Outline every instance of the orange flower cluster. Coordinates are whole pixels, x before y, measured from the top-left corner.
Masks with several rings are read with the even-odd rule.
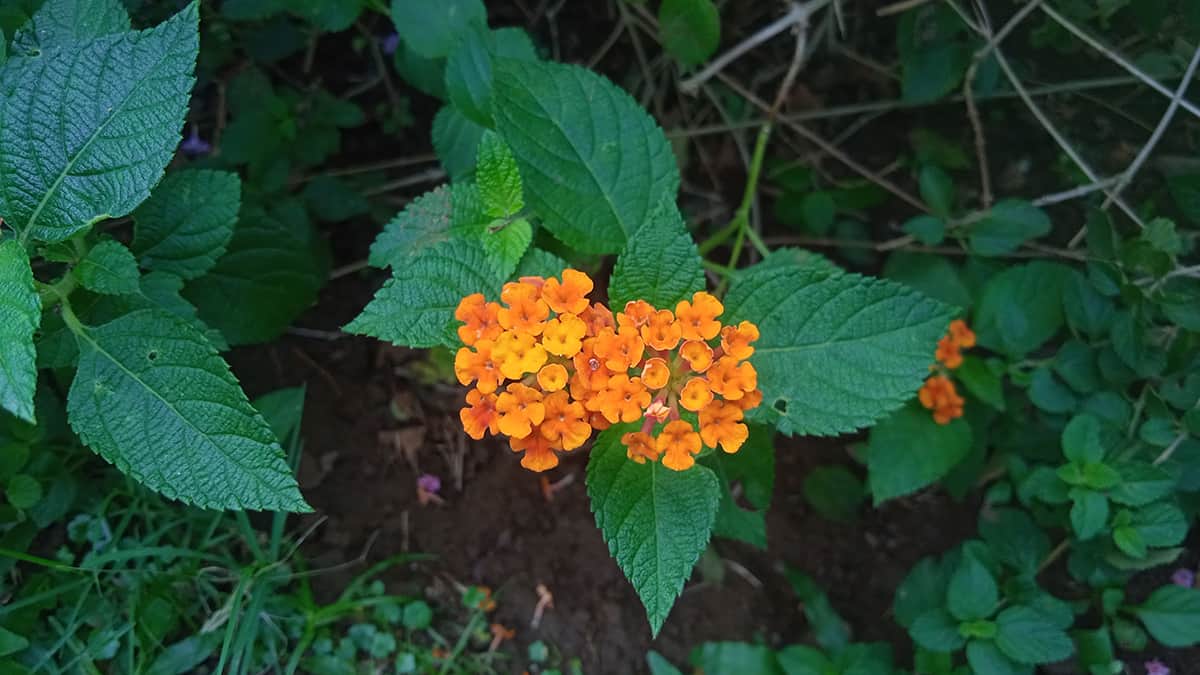
[[[571,451],[585,444],[594,429],[642,420],[642,430],[623,435],[628,457],[636,462],[659,461],[675,471],[690,468],[703,446],[735,453],[748,437],[743,413],[761,402],[756,370],[746,362],[760,333],[754,324],[724,325],[717,319],[724,309],[719,300],[704,291],[678,303],[674,310],[658,309],[641,300],[630,302],[618,313],[588,299],[594,284],[587,274],[568,268],[560,278],[524,277],[503,287],[500,303],[486,301],[482,294],[468,295],[457,306],[458,334],[465,345],[455,356],[455,372],[462,385],[474,385],[459,416],[467,434],[479,440],[487,433],[507,435],[513,452],[524,452],[521,465],[533,471],[544,471],[558,465],[557,451]],[[699,431],[681,417],[679,407],[697,414]]]
[[[964,400],[959,396],[952,380],[944,373],[930,376],[918,392],[918,398],[924,407],[933,411],[934,420],[939,424],[947,424],[952,420],[962,416]],[[957,369],[963,362],[962,349],[973,347],[976,343],[976,336],[963,320],[956,319],[950,323],[948,333],[939,340],[935,353],[935,359],[947,370]],[[937,366],[931,366],[931,370],[937,370]]]

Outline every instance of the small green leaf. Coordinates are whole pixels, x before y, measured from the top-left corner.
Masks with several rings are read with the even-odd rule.
[[[926,214],[912,217],[902,225],[902,230],[913,236],[924,245],[935,246],[942,243],[945,238],[946,225],[944,220],[936,216]]]
[[[202,508],[308,511],[271,429],[249,403],[229,369],[200,333],[170,314],[157,310],[140,310],[95,328],[79,329],[81,358],[68,397],[68,415],[71,426],[88,447],[146,486],[165,495]]]
[[[791,566],[785,566],[785,575],[802,606],[803,611],[813,631],[816,642],[823,648],[833,653],[837,653],[846,647],[850,638],[849,626],[833,607],[827,595],[812,577]]]
[[[402,624],[407,630],[423,630],[431,624],[433,616],[433,612],[430,606],[422,601],[418,600],[409,603],[403,607]]]
[[[927,375],[932,353],[950,318],[950,308],[898,284],[851,274],[830,274],[793,265],[753,266],[737,275],[724,301],[726,322],[753,321],[762,333],[752,358],[765,401],[758,416],[771,419],[784,434],[801,433],[827,435],[846,432],[867,425],[890,413],[911,397]]]
[[[629,238],[614,267],[609,286],[610,303],[615,308],[623,308],[627,302],[641,299],[658,308],[674,310],[679,301],[690,298],[695,291],[703,290],[705,282],[700,254],[673,201],[664,201],[651,215],[649,219]]]
[[[931,609],[942,608],[945,600],[947,584],[952,570],[947,568],[946,564],[928,556],[917,563],[896,590],[893,605],[893,609],[897,622],[906,627],[910,627],[917,617]]]
[[[1047,367],[1040,367],[1033,372],[1030,382],[1028,393],[1031,402],[1040,409],[1053,414],[1063,414],[1073,412],[1078,407],[1078,400],[1073,392],[1055,377],[1051,369]]]
[[[587,472],[587,489],[598,526],[613,556],[642,599],[653,634],[657,634],[709,539],[719,504],[720,490],[716,475],[703,465],[676,472],[657,462],[638,464],[628,459],[620,437],[628,428],[618,426],[602,432],[591,451]]]
[[[34,13],[29,22],[13,35],[13,54],[35,55],[46,50],[76,46],[106,35],[130,31],[130,18],[121,0],[48,0]]]
[[[955,376],[966,388],[969,393],[995,409],[1004,412],[1005,406],[1002,375],[995,370],[988,361],[979,357],[966,355],[960,368],[955,370]]]
[[[16,474],[9,479],[5,488],[5,495],[9,503],[17,509],[28,510],[38,503],[43,498],[43,490],[41,484],[33,477],[26,474]]]
[[[1133,609],[1134,614],[1139,618],[1153,637],[1163,645],[1174,648],[1184,648],[1200,643],[1200,589],[1169,585],[1160,588],[1153,592],[1144,604]]]
[[[1147,223],[1141,235],[1141,239],[1149,244],[1155,249],[1163,253],[1174,255],[1182,253],[1184,249],[1183,242],[1176,230],[1174,221],[1163,218],[1155,218]]]
[[[1187,535],[1189,522],[1187,517],[1180,508],[1169,502],[1156,502],[1135,510],[1131,523],[1147,546],[1154,547],[1167,547],[1181,544]]]
[[[1070,517],[1072,528],[1079,540],[1085,541],[1094,537],[1103,530],[1108,520],[1109,512],[1109,502],[1103,494],[1090,490],[1079,488],[1074,488],[1070,491],[1072,502]]]
[[[404,209],[388,222],[371,246],[368,261],[371,266],[385,268],[405,259],[449,238],[452,225],[455,186],[442,185],[410,202]],[[466,198],[460,194],[460,200]]]
[[[237,174],[230,172],[202,170],[184,170],[170,173],[152,192],[149,198],[133,212],[134,238],[131,246],[143,268],[170,273],[184,279],[195,279],[210,270],[224,253],[233,235],[241,202],[241,182]]]
[[[1063,287],[1063,304],[1067,321],[1072,328],[1091,336],[1107,335],[1112,325],[1116,312],[1113,301],[1101,294],[1087,277],[1072,270]]]
[[[979,533],[997,559],[1004,564],[1019,572],[1026,573],[1034,573],[1050,549],[1050,543],[1047,535],[1024,510],[1012,508],[999,508],[981,511],[978,524]]]
[[[718,10],[711,0],[663,0],[660,6],[658,15],[660,40],[664,48],[682,65],[686,67],[694,66],[704,62],[715,52],[720,40],[720,19]]]
[[[0,656],[8,656],[25,650],[30,644],[28,640],[24,637],[2,627],[0,627]]]
[[[1033,671],[1030,667],[1013,662],[998,648],[994,642],[977,639],[971,641],[966,648],[966,657],[974,675],[1031,675]]]
[[[1056,334],[1063,324],[1062,292],[1064,286],[1074,271],[1062,264],[1036,261],[1031,263],[1009,267],[991,278],[984,284],[975,310],[973,326],[981,346],[1018,358],[1036,349]]]
[[[919,490],[942,478],[970,452],[972,441],[971,428],[964,419],[956,419],[945,425],[939,425],[933,419],[930,411],[915,403],[911,403],[878,423],[870,430],[867,450],[868,480],[875,504]]]
[[[801,203],[801,208],[804,220],[805,229],[809,232],[816,235],[826,235],[833,226],[836,216],[836,204],[831,194],[825,191],[816,191],[805,195]]]
[[[1020,200],[1003,200],[994,205],[985,218],[969,226],[969,239],[972,250],[981,255],[999,255],[1014,252],[1023,242],[1049,234],[1051,227],[1051,222],[1048,215],[1039,208],[1026,201]]]
[[[441,0],[437,2],[429,2],[406,0],[391,0],[391,18],[401,39],[412,49],[423,57],[431,59],[448,56],[469,31],[487,24],[487,13],[483,0]]]
[[[1121,478],[1120,484],[1108,494],[1114,502],[1131,506],[1145,505],[1169,495],[1175,487],[1176,481],[1166,470],[1145,462],[1132,462],[1116,466]]]
[[[1183,215],[1193,226],[1200,227],[1200,174],[1185,174],[1169,177],[1168,184],[1170,193]]]
[[[646,655],[647,665],[651,675],[682,675],[681,671],[673,665],[664,657],[653,650],[649,650]]]
[[[952,214],[955,194],[953,179],[937,165],[926,165],[921,168],[918,178],[920,192],[922,197],[929,206],[934,216],[947,219]]]
[[[614,253],[620,251],[629,236],[646,221],[664,200],[673,201],[679,185],[679,175],[671,149],[659,126],[628,94],[597,74],[575,65],[502,59],[495,64],[494,109],[497,130],[510,147],[518,163],[529,205],[542,217],[546,228],[563,242],[587,253]]]
[[[700,463],[712,469],[717,476],[721,486],[721,499],[713,529],[713,536],[739,540],[763,549],[767,548],[766,512],[771,503],[775,473],[775,450],[773,446],[774,430],[761,425],[750,425],[748,438],[737,454],[713,453],[701,459]],[[735,483],[739,486],[750,508],[743,508],[731,492]]]
[[[506,144],[493,132],[488,131],[484,133],[479,145],[476,176],[480,195],[486,214],[495,218],[504,218],[519,213],[524,206],[521,177],[511,152]]]
[[[198,3],[193,2],[171,19],[153,29],[99,37],[83,46],[71,45],[49,49],[39,55],[12,57],[5,66],[6,77],[0,88],[0,156],[0,210],[8,224],[45,242],[61,242],[104,218],[125,216],[147,197],[175,151],[189,100],[198,45]]]
[[[1072,418],[1062,432],[1061,441],[1064,456],[1070,460],[1081,464],[1101,462],[1105,454],[1105,449],[1102,441],[1100,422],[1095,416],[1085,413]]]
[[[567,267],[567,263],[561,258],[554,254],[539,248],[529,248],[518,263],[517,268],[511,277],[516,278],[524,276],[539,276],[545,278],[560,276],[563,270]]]
[[[889,256],[883,270],[883,276],[909,286],[930,297],[956,307],[969,307],[972,301],[971,293],[963,282],[958,269],[944,256],[903,251],[898,251]]]
[[[1140,534],[1136,528],[1129,526],[1123,526],[1114,528],[1112,537],[1113,541],[1117,548],[1131,557],[1139,559],[1144,558],[1147,554],[1147,547]]]
[[[498,298],[501,286],[507,277],[487,254],[480,243],[467,239],[452,239],[431,247],[408,263],[394,269],[393,274],[359,316],[344,328],[350,332],[372,336],[400,345],[415,347],[431,347],[435,345],[459,346],[454,317],[455,308],[464,296],[478,292],[492,299]]]
[[[996,645],[1007,656],[1018,663],[1027,664],[1052,663],[1069,657],[1074,652],[1074,645],[1067,634],[1047,619],[1041,612],[1027,606],[1014,606],[1003,611],[997,618],[997,629]]]
[[[992,573],[970,553],[964,553],[955,571],[951,577],[947,591],[947,609],[958,621],[970,621],[987,618],[992,614],[999,600],[998,586]]]
[[[937,652],[951,652],[959,649],[965,644],[966,638],[959,632],[959,622],[945,610],[940,608],[936,608],[919,615],[909,628],[909,634],[916,643],[926,649]]]
[[[829,519],[842,522],[851,522],[856,518],[858,511],[866,497],[866,490],[861,480],[847,468],[841,465],[816,467],[804,478],[803,489],[805,499],[817,512]]]
[[[743,675],[777,675],[778,671],[776,667],[774,652],[767,646],[740,642],[709,642],[701,645],[693,650],[690,656],[691,663],[698,671],[708,673],[737,673]]]
[[[139,285],[139,275],[138,264],[132,253],[123,244],[112,240],[104,240],[93,246],[73,270],[74,274],[84,288],[100,294],[113,295],[121,295],[137,292]]]
[[[35,289],[30,262],[23,246],[15,239],[0,239],[0,408],[29,423],[35,423],[34,397],[37,381],[36,355],[33,338],[41,320],[41,300]]]
[[[832,672],[837,672],[834,665],[825,655],[815,648],[803,645],[791,645],[776,652],[776,660],[785,675],[825,675]]]

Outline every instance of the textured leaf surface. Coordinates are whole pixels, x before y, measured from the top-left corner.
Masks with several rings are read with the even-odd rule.
[[[79,334],[81,354],[78,369],[68,396],[69,423],[86,445],[133,478],[164,495],[204,508],[309,511],[269,426],[248,402],[227,366],[200,334],[171,315],[157,310],[142,310]]]
[[[269,212],[257,207],[244,208],[227,251],[208,274],[193,281],[184,288],[183,296],[196,306],[203,321],[221,332],[232,346],[267,341],[278,336],[301,313],[313,303],[328,274],[329,257],[326,244],[309,223],[302,206],[295,202],[285,202]]]
[[[518,278],[522,276],[539,276],[544,277],[559,276],[567,266],[566,261],[554,254],[539,248],[529,248],[522,257],[512,277]]]
[[[90,249],[84,258],[74,267],[73,272],[83,287],[97,293],[109,295],[118,295],[136,292],[138,288],[139,272],[137,262],[132,253],[121,243],[111,240],[106,240],[98,243]]]
[[[236,173],[206,170],[184,170],[169,174],[152,192],[150,198],[133,212],[135,228],[132,248],[144,268],[171,273],[185,279],[193,279],[210,270],[225,251],[233,234],[241,201],[241,182]]]
[[[416,198],[391,220],[385,226],[371,246],[368,261],[374,267],[385,268],[407,257],[448,239],[452,216],[453,188],[448,185],[443,185]]]
[[[130,19],[121,0],[47,0],[31,18],[29,23],[16,32],[13,37],[13,54],[35,54],[42,50],[85,42],[103,36],[130,30]]]
[[[664,0],[659,9],[659,31],[664,48],[684,66],[692,66],[700,64],[710,57],[719,44],[720,34],[720,17],[717,9],[711,0]]]
[[[939,425],[932,419],[932,412],[915,403],[910,403],[877,424],[870,432],[867,455],[869,484],[876,504],[923,488],[942,478],[970,452],[972,440],[971,430],[965,420],[957,419],[946,425]]]
[[[10,59],[0,87],[0,204],[7,223],[44,241],[60,241],[106,217],[125,216],[147,197],[177,147],[191,89],[198,45],[197,4],[193,3],[173,18],[150,30],[106,36],[82,45],[47,50],[40,55]]]
[[[466,32],[460,45],[446,58],[445,83],[449,99],[465,116],[476,123],[489,128],[493,126],[492,103],[493,73],[492,60],[497,57],[534,61],[537,57],[532,43],[525,32],[519,29],[511,28],[494,31],[480,28]]]
[[[786,434],[801,433],[823,435],[841,434],[873,423],[908,400],[926,377],[936,343],[947,327],[950,316],[949,308],[902,285],[852,274],[828,274],[785,265],[751,269],[737,276],[725,299],[725,322],[753,321],[762,333],[751,361],[758,371],[760,388],[764,395],[763,414]]]
[[[1072,273],[1071,269],[1061,264],[1037,261],[1023,265],[1010,267],[990,278],[984,286],[975,310],[973,326],[981,346],[1015,357],[1020,357],[1042,345],[1057,333],[1063,322],[1063,289]]]
[[[437,58],[447,56],[466,32],[474,27],[485,26],[487,21],[486,9],[482,0],[439,0],[435,2],[426,0],[391,0],[391,17],[400,36],[410,48],[425,58]]]
[[[36,358],[33,336],[39,324],[41,312],[41,301],[35,289],[29,260],[23,246],[11,238],[0,241],[0,408],[30,423],[35,421],[34,397],[37,379]]]
[[[587,486],[593,513],[611,553],[642,599],[653,634],[657,634],[710,537],[720,497],[719,483],[712,471],[701,465],[677,473],[658,463],[638,464],[628,459],[620,437],[627,427],[619,426],[605,431],[598,438],[589,458],[587,473]]]
[[[1068,657],[1073,653],[1074,647],[1070,637],[1053,623],[1041,612],[1027,606],[1013,606],[1000,613],[996,620],[998,630],[995,643],[1003,653],[1016,662],[1026,664],[1052,663]]]
[[[679,301],[704,288],[703,264],[696,245],[673,201],[664,201],[647,222],[637,229],[627,242],[615,265],[609,286],[609,294],[612,306],[623,307],[627,301],[642,299],[659,308],[673,309]]]
[[[431,347],[435,345],[459,346],[453,313],[461,299],[469,294],[479,292],[491,299],[498,299],[501,286],[507,275],[494,264],[480,243],[466,239],[452,239],[427,249],[422,254],[395,268],[393,274],[359,316],[345,327],[347,331],[379,338],[400,345],[414,347]]]
[[[490,216],[497,218],[504,218],[518,213],[524,206],[521,176],[511,152],[503,140],[492,131],[484,134],[479,145],[476,178],[485,212]]]
[[[1153,593],[1143,605],[1133,610],[1156,640],[1169,647],[1182,648],[1200,643],[1200,589],[1171,585],[1160,588]]]
[[[604,78],[579,66],[505,59],[495,63],[494,111],[497,130],[509,145],[518,162],[524,182],[527,201],[542,217],[548,230],[564,242],[586,252],[613,253],[620,251],[628,236],[644,223],[664,199],[673,201],[679,185],[679,175],[670,146],[660,128],[629,95]]]
[[[1027,201],[1011,199],[1001,201],[994,205],[985,218],[969,227],[969,241],[973,250],[982,255],[1000,255],[1014,251],[1025,241],[1046,235],[1051,231],[1051,222],[1049,217],[1044,211]]]

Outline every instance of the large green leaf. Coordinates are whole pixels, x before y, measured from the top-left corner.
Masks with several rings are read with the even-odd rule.
[[[690,299],[693,293],[703,289],[705,281],[701,258],[694,240],[684,224],[678,209],[672,201],[665,201],[628,240],[614,267],[609,286],[610,303],[614,307],[623,307],[629,301],[641,299],[656,307],[674,310],[679,300]]]
[[[618,425],[601,433],[592,449],[587,470],[587,487],[593,513],[611,553],[642,599],[653,634],[657,634],[710,537],[720,497],[719,482],[713,472],[700,464],[680,473],[669,469],[658,462],[636,463],[627,458],[625,446],[620,442],[621,435],[631,429]]]
[[[1051,663],[1067,658],[1074,650],[1074,645],[1066,632],[1057,626],[1042,612],[1028,606],[1012,606],[1000,613],[996,620],[997,628],[996,645],[1007,657],[1021,664]]]
[[[876,504],[923,488],[942,478],[970,452],[972,441],[971,428],[964,419],[956,419],[945,425],[939,425],[932,419],[932,412],[915,403],[910,403],[877,424],[870,432],[867,453],[869,485]]]
[[[435,2],[426,0],[391,0],[391,16],[399,35],[411,49],[426,58],[437,58],[447,56],[468,31],[487,24],[486,9],[482,0],[439,0]]]
[[[202,320],[222,333],[232,346],[269,341],[281,334],[294,319],[314,302],[328,275],[329,256],[326,243],[309,223],[302,206],[295,202],[284,202],[269,212],[254,206],[244,208],[226,252],[206,275],[192,281],[184,288],[183,297],[195,305]]]
[[[41,301],[35,289],[30,262],[23,246],[13,238],[0,240],[0,408],[30,423],[35,421],[34,397],[37,380],[36,356],[32,337],[39,324],[41,312]]]
[[[422,254],[395,268],[393,274],[359,316],[345,327],[346,331],[372,336],[400,345],[414,347],[459,346],[453,312],[464,296],[479,292],[492,299],[498,298],[501,286],[508,275],[496,265],[477,241],[457,237],[426,249]]]
[[[200,333],[172,315],[158,310],[140,310],[95,328],[79,329],[81,357],[68,397],[69,423],[86,445],[127,474],[162,494],[203,508],[309,511],[269,426],[251,406],[227,366]]]
[[[947,591],[947,609],[959,621],[971,621],[985,619],[991,616],[999,600],[999,590],[994,575],[975,556],[965,552],[961,557],[958,566],[950,579]]]
[[[752,359],[765,400],[759,415],[777,424],[782,433],[830,435],[851,431],[875,422],[910,398],[928,374],[937,340],[945,331],[952,311],[946,306],[896,283],[849,274],[829,274],[789,264],[748,269],[736,277],[725,299],[726,323],[748,320],[757,324],[761,334]]]
[[[672,150],[657,123],[626,93],[601,76],[579,66],[501,59],[495,63],[494,111],[497,130],[513,151],[524,179],[527,201],[542,217],[547,228],[563,242],[588,253],[617,253],[635,230],[645,222],[664,199],[674,200],[680,181]]]
[[[1157,589],[1144,604],[1133,610],[1153,637],[1165,646],[1179,648],[1187,647],[1200,643],[1200,589],[1169,585]]]
[[[449,99],[462,114],[475,123],[487,127],[493,127],[492,100],[493,78],[492,64],[493,58],[510,58],[529,61],[537,60],[535,48],[525,32],[516,28],[510,28],[491,31],[483,28],[467,31],[459,45],[447,58],[445,73],[445,84]]]
[[[49,49],[36,56],[15,57],[6,64],[0,90],[0,206],[7,223],[43,241],[61,241],[105,218],[126,215],[147,197],[178,145],[192,83],[198,44],[198,5],[194,2],[173,18],[151,30],[105,36],[83,44]]]
[[[83,43],[102,36],[129,31],[130,19],[121,0],[47,0],[31,18],[29,22],[13,35],[13,54],[36,54],[43,50]]]
[[[973,326],[981,346],[1015,357],[1020,357],[1039,347],[1056,334],[1063,324],[1063,290],[1072,272],[1068,267],[1055,263],[1037,261],[1027,264],[1010,267],[990,278],[983,287],[975,312]]]
[[[150,197],[132,213],[135,227],[132,248],[144,268],[171,273],[184,279],[193,279],[210,270],[224,253],[232,237],[241,202],[241,183],[237,174],[231,172],[202,170],[184,170],[171,173],[154,189]]]
[[[371,266],[385,268],[448,239],[453,215],[454,187],[449,185],[443,185],[416,198],[386,224],[371,246],[368,261]]]

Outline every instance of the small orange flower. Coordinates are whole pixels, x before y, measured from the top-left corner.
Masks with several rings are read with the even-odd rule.
[[[557,313],[566,313],[578,315],[588,308],[588,296],[594,288],[593,282],[587,274],[568,267],[562,272],[562,282],[555,278],[547,279],[542,287],[541,292],[542,299]]]
[[[680,350],[680,354],[689,364],[693,371],[700,373],[707,371],[712,364],[714,359],[714,354],[712,349],[706,342],[692,340],[684,343]]]
[[[573,363],[579,383],[586,389],[596,390],[603,389],[612,373],[604,364],[604,359],[597,354],[595,349],[598,338],[588,338],[583,341],[582,350],[573,357]]]
[[[496,409],[499,413],[499,428],[502,433],[514,438],[524,438],[530,435],[533,427],[542,423],[545,415],[545,409],[542,392],[520,383],[510,383],[505,392],[500,394],[497,400]]]
[[[567,451],[580,447],[589,437],[592,429],[587,421],[587,414],[582,404],[577,401],[571,401],[567,391],[557,391],[545,397],[545,418],[540,427],[541,434],[556,445]]]
[[[540,297],[541,287],[540,283],[534,282],[521,281],[517,282],[508,282],[503,285],[501,295],[502,302],[509,305],[522,300],[535,300]]]
[[[477,386],[480,392],[487,394],[494,393],[504,379],[499,365],[494,354],[494,343],[489,340],[479,340],[474,346],[474,351],[469,347],[460,348],[456,354],[454,366],[456,377],[462,385],[469,385],[474,381],[478,380]]]
[[[745,393],[742,398],[732,401],[744,411],[758,407],[762,403],[763,395],[760,390],[756,389]]]
[[[749,362],[739,362],[732,356],[723,356],[718,361],[707,373],[709,384],[712,391],[721,395],[726,399],[733,401],[742,398],[745,393],[752,391],[757,388],[757,372]]]
[[[583,311],[578,317],[587,324],[587,336],[593,336],[597,335],[605,328],[616,328],[615,318],[611,310],[600,303],[595,303]]]
[[[483,394],[475,388],[468,392],[466,399],[468,406],[460,410],[460,419],[466,432],[471,438],[478,440],[482,439],[486,431],[494,435],[498,433],[499,429],[498,421],[499,415],[496,409],[497,397],[493,394]]]
[[[644,409],[650,404],[651,396],[639,378],[630,378],[623,373],[610,377],[605,388],[587,401],[586,406],[589,410],[601,412],[610,423],[625,422],[632,422],[640,418]]]
[[[933,411],[934,420],[939,424],[945,425],[954,419],[962,416],[964,401],[958,394],[953,383],[948,377],[941,375],[936,375],[927,379],[924,384],[918,392],[918,398],[924,407]]]
[[[654,462],[658,460],[660,454],[656,447],[655,439],[645,432],[631,432],[623,435],[621,440],[627,449],[627,457],[637,463],[644,464],[647,460]]]
[[[717,336],[721,329],[721,323],[715,319],[724,311],[723,304],[713,296],[705,292],[701,291],[694,294],[691,301],[684,300],[679,302],[676,308],[675,315],[681,326],[683,340],[710,340]]]
[[[976,342],[976,335],[967,325],[962,319],[956,319],[951,322],[949,326],[949,334],[953,341],[961,348],[967,349],[975,346]]]
[[[559,460],[552,442],[539,432],[523,437],[510,437],[510,446],[513,452],[525,452],[520,462],[523,467],[534,472],[542,472],[558,466]]]
[[[498,362],[500,373],[506,378],[515,380],[521,378],[527,373],[537,372],[547,361],[546,350],[532,334],[520,332],[506,331],[496,340],[492,353],[492,358]]]
[[[602,431],[609,428],[611,424],[603,414],[599,412],[589,412],[589,423],[596,431]]]
[[[700,411],[713,402],[714,398],[711,390],[707,381],[702,378],[691,378],[685,385],[680,393],[679,401],[681,406],[688,410],[695,412]]]
[[[648,323],[654,315],[656,311],[654,307],[644,300],[635,300],[627,303],[623,312],[617,314],[617,321],[619,327],[640,328]]]
[[[939,340],[935,353],[935,359],[940,362],[948,369],[956,369],[962,364],[963,360],[959,345],[956,343],[951,335],[946,335]]]
[[[568,381],[568,374],[566,369],[563,365],[556,363],[552,363],[544,366],[538,371],[537,378],[537,382],[542,389],[547,392],[556,392],[565,388]]]
[[[675,420],[665,425],[656,441],[656,450],[663,455],[663,465],[678,472],[690,468],[695,464],[694,456],[700,452],[702,446],[700,434],[696,433],[691,424],[683,420]]]
[[[673,313],[668,310],[659,310],[649,318],[646,324],[641,327],[640,333],[645,343],[655,350],[668,351],[673,349],[679,344],[682,333],[682,328],[675,320]]]
[[[656,390],[666,386],[669,381],[671,373],[666,361],[660,358],[651,358],[646,360],[641,376],[643,383],[650,389]]]
[[[570,314],[560,314],[559,316],[546,323],[542,337],[542,344],[548,353],[566,357],[572,357],[580,351],[587,327],[583,321],[574,315]]]
[[[736,453],[748,437],[748,428],[741,422],[744,416],[743,410],[733,402],[725,401],[714,401],[713,404],[701,410],[699,415],[700,429],[700,434],[705,445],[714,448],[719,446],[727,453]]]
[[[501,307],[498,311],[498,321],[503,328],[513,331],[535,335],[541,334],[549,314],[549,308],[543,300],[533,297],[515,296],[507,307]]]
[[[748,359],[754,352],[754,348],[749,345],[760,337],[758,327],[749,321],[743,321],[736,326],[729,325],[721,329],[721,344],[725,355],[731,356],[739,360]]]
[[[463,298],[456,309],[455,318],[465,324],[457,329],[457,334],[465,345],[474,345],[477,341],[482,339],[493,340],[498,337],[502,329],[498,321],[498,313],[500,306],[493,302],[486,302],[482,293],[474,293]]]
[[[623,327],[614,333],[610,328],[597,335],[595,346],[595,354],[602,358],[607,368],[615,372],[624,372],[641,361],[644,349],[644,344],[636,329],[629,327]]]

